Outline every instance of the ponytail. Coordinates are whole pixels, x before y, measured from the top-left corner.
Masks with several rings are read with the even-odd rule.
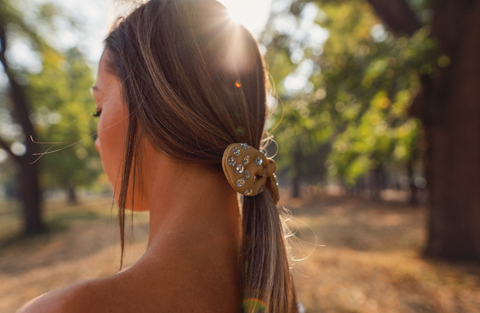
[[[281,219],[268,188],[265,188],[264,192],[254,197],[243,197],[242,230],[243,234],[242,251],[240,258],[243,265],[241,278],[243,294],[242,313],[268,312],[277,313],[298,313],[294,283],[290,271],[285,239]]]

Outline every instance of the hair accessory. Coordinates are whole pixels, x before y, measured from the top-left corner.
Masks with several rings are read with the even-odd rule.
[[[235,143],[230,145],[225,149],[222,161],[222,167],[228,182],[236,191],[246,196],[255,196],[263,192],[264,186],[269,189],[273,200],[276,206],[279,200],[279,194],[278,183],[275,175],[276,165],[274,160],[265,156],[266,152],[263,150],[259,150],[245,143]]]

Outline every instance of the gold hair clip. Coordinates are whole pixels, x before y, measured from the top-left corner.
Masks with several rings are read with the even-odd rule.
[[[275,175],[276,165],[274,160],[266,157],[264,150],[259,150],[245,143],[235,143],[228,146],[225,150],[222,160],[222,167],[228,182],[236,191],[246,196],[255,196],[263,192],[264,187],[268,188],[276,205],[279,200],[279,194],[278,183]]]

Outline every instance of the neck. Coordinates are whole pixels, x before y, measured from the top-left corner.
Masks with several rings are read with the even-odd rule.
[[[240,221],[240,213],[238,204],[237,193],[231,188],[222,172],[217,172],[196,166],[172,163],[162,158],[153,166],[149,166],[150,173],[144,194],[150,214],[150,229],[148,246],[144,257],[148,258],[152,256],[157,259],[161,256],[173,260],[172,255],[203,257],[208,258],[221,258],[236,265],[241,238]]]
[[[148,168],[148,173],[143,173],[139,188],[141,203],[139,207],[150,211],[150,229],[148,246],[146,251],[140,260],[121,274],[128,282],[125,288],[132,293],[131,286],[136,286],[135,297],[161,297],[164,309],[159,310],[169,312],[180,306],[184,308],[204,308],[200,311],[211,312],[213,308],[221,307],[221,311],[230,312],[236,309],[240,300],[240,280],[239,251],[241,240],[240,213],[236,192],[231,188],[222,172],[202,168],[194,165],[173,163],[163,156],[151,157],[144,168]],[[182,303],[174,302],[175,297],[181,297]],[[154,153],[146,153],[148,157]]]

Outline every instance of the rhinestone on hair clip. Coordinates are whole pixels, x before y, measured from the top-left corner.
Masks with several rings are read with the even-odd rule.
[[[268,188],[275,204],[279,202],[279,194],[278,183],[275,175],[276,165],[274,160],[266,157],[265,150],[259,150],[245,143],[235,143],[230,145],[225,149],[222,161],[223,170],[230,185],[238,192],[246,196],[255,196],[263,192],[264,187]]]

